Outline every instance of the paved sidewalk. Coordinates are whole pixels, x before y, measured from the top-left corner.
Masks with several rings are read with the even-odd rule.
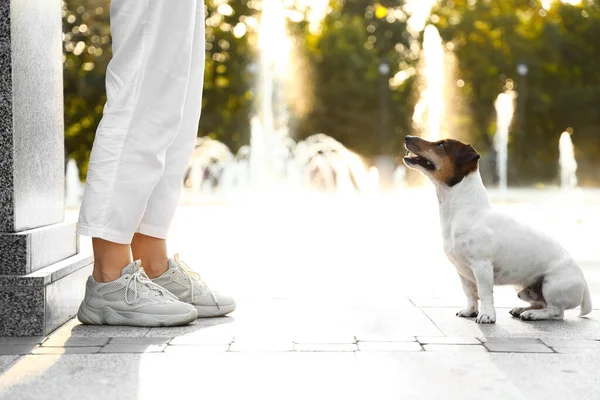
[[[252,201],[230,206],[181,207],[174,225],[172,246],[216,289],[237,295],[238,308],[230,317],[199,320],[190,326],[175,328],[86,327],[74,319],[46,338],[0,338],[0,399],[151,399],[155,398],[278,399],[600,399],[600,269],[600,256],[587,240],[597,228],[600,206],[592,202],[573,211],[555,212],[553,205],[503,204],[499,206],[555,235],[580,261],[594,294],[594,312],[586,318],[579,318],[577,310],[568,311],[565,321],[527,322],[512,318],[507,311],[520,303],[511,287],[496,289],[497,324],[477,325],[474,320],[455,317],[464,301],[457,275],[442,254],[436,215],[428,198],[412,193],[404,198],[337,200],[309,199],[297,203]]]

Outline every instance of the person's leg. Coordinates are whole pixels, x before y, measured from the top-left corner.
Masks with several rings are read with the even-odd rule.
[[[183,180],[185,169],[190,159],[196,141],[201,110],[205,57],[205,31],[204,6],[202,1],[198,1],[196,12],[194,38],[189,80],[181,127],[175,139],[167,150],[164,171],[147,202],[145,212],[139,225],[137,231],[142,234],[163,239],[167,237],[168,229],[176,210],[183,185]]]
[[[113,0],[111,6],[111,25],[114,54],[107,71],[107,101],[103,118],[97,132],[91,155],[86,186],[77,233],[106,241],[95,240],[95,276],[116,276],[124,266],[124,245],[129,245],[145,211],[148,198],[163,175],[167,150],[178,134],[182,120],[190,73],[195,24],[196,1],[144,0],[137,1]]]
[[[189,323],[197,317],[196,308],[180,301],[165,289],[154,283],[146,276],[140,262],[129,263],[132,238],[142,219],[149,197],[163,174],[167,150],[178,134],[182,121],[190,73],[195,24],[196,0],[177,1],[167,0],[111,0],[111,25],[114,55],[107,72],[107,102],[102,120],[96,134],[89,165],[87,182],[78,225],[78,234],[93,237],[95,262],[93,275],[88,278],[85,297],[77,314],[82,323],[145,326],[171,326]]]
[[[166,239],[157,238],[150,236],[144,235],[140,233],[136,233],[133,238],[131,245],[132,254],[135,260],[140,260],[145,271],[150,278],[155,278],[161,275],[168,269],[169,257],[167,251]]]
[[[94,267],[92,275],[97,282],[112,282],[120,277],[122,268],[131,262],[131,250],[129,245],[116,243],[97,238],[93,238],[92,241],[94,257]]]
[[[205,59],[205,29],[204,6],[203,1],[198,1],[195,12],[195,24],[190,73],[181,126],[175,139],[168,149],[165,160],[165,167],[161,178],[155,187],[147,202],[144,215],[131,244],[134,259],[140,259],[145,270],[151,278],[157,277],[166,271],[168,267],[168,258],[166,241],[167,233],[177,207],[183,183],[183,177],[196,141],[201,110]]]

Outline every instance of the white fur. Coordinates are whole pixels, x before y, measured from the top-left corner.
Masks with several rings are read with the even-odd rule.
[[[461,182],[451,187],[433,179],[437,192],[445,253],[456,268],[461,280],[467,299],[467,307],[456,315],[467,317],[477,316],[477,323],[494,323],[496,319],[493,295],[493,285],[514,285],[520,290],[519,297],[530,303],[532,307],[512,309],[511,314],[527,320],[562,319],[565,309],[571,309],[581,305],[581,315],[587,315],[592,309],[589,291],[582,272],[568,252],[550,237],[510,217],[494,211],[490,205],[478,170],[467,175]],[[537,301],[535,290],[526,290],[538,283],[545,301]],[[478,298],[481,304],[478,309]]]

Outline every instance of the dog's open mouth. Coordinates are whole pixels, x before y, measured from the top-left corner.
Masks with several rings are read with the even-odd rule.
[[[434,170],[435,166],[427,159],[423,157],[413,153],[409,150],[407,148],[407,152],[404,158],[405,163],[409,165],[418,165],[426,169],[430,170]]]

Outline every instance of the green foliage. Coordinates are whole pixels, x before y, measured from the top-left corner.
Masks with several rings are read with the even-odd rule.
[[[408,54],[409,40],[405,20],[395,18],[394,10],[404,16],[401,8],[403,1],[388,1],[385,7],[377,2],[369,0],[331,1],[332,10],[323,20],[321,31],[315,34],[307,30],[303,31],[304,56],[311,70],[309,86],[312,90],[313,103],[310,112],[299,121],[296,130],[296,137],[301,138],[318,132],[328,134],[363,156],[370,157],[378,155],[380,151],[381,107],[389,109],[390,127],[389,138],[384,145],[389,152],[398,151],[403,138],[410,130],[413,102],[411,95],[414,79],[409,79],[392,91],[386,81],[401,68],[406,69],[416,61]],[[391,67],[390,75],[385,77],[380,76],[379,67],[383,61]],[[382,78],[387,94],[382,98],[381,93]]]
[[[104,83],[105,71],[111,56],[109,20],[109,0],[67,0],[63,2],[64,48],[64,90],[65,112],[65,154],[76,160],[80,168],[80,173],[83,178],[87,172],[87,165],[96,128],[101,118],[106,97]]]
[[[472,116],[472,124],[467,128],[476,145],[485,151],[492,150],[492,138],[495,132],[495,114],[493,106],[496,95],[512,84],[519,94],[509,153],[509,183],[514,184],[527,184],[552,181],[557,178],[558,138],[568,126],[574,129],[573,139],[579,164],[579,181],[598,184],[600,177],[598,169],[600,112],[600,71],[597,67],[600,57],[600,5],[593,1],[585,1],[578,7],[556,1],[549,10],[544,9],[540,1],[512,0],[489,0],[476,2],[467,0],[443,0],[433,18],[444,40],[452,42],[459,62],[458,77],[466,83],[459,93],[469,104],[466,112]],[[528,65],[528,74],[521,78],[516,71],[519,62]]]

